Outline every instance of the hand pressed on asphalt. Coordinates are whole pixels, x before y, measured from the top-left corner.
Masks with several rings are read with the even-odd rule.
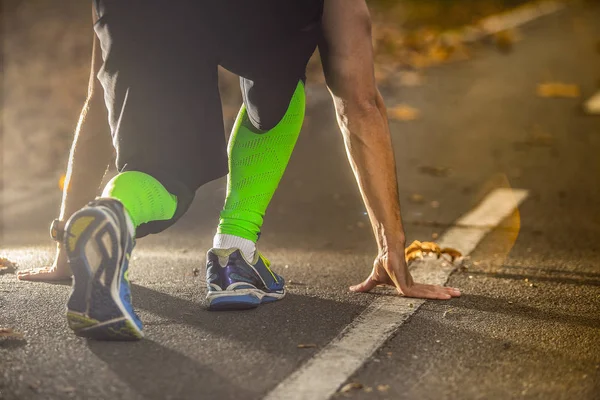
[[[354,292],[368,292],[379,285],[389,285],[395,287],[398,293],[407,297],[430,299],[438,299],[445,300],[461,296],[459,289],[440,286],[436,285],[422,284],[414,282],[411,276],[404,258],[404,254],[387,254],[376,258],[372,272],[366,280],[359,284],[350,287],[349,289]]]
[[[72,273],[68,264],[68,260],[66,255],[66,251],[62,249],[62,246],[58,246],[54,262],[53,262],[52,266],[37,268],[17,272],[17,279],[25,281],[62,281],[71,279]]]

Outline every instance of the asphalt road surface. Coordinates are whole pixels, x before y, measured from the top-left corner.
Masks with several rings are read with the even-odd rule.
[[[441,235],[496,187],[526,189],[529,195],[516,212],[499,224],[450,278],[449,285],[462,288],[463,297],[449,301],[427,301],[344,383],[334,398],[379,399],[600,399],[600,117],[585,116],[580,104],[596,91],[600,72],[600,7],[589,3],[546,16],[523,27],[523,39],[507,54],[487,45],[477,47],[471,60],[427,70],[423,87],[383,89],[388,106],[406,102],[422,112],[417,121],[391,123],[408,241]],[[163,234],[139,241],[130,271],[134,304],[145,324],[146,339],[136,343],[103,343],[76,338],[67,327],[64,312],[70,285],[18,282],[13,274],[0,275],[0,327],[9,327],[24,334],[23,340],[0,339],[0,399],[261,399],[316,355],[375,300],[391,293],[380,289],[374,294],[351,294],[346,288],[368,276],[376,250],[335,122],[332,107],[321,86],[309,90],[310,113],[287,172],[266,217],[260,247],[289,282],[289,294],[283,301],[246,312],[207,312],[204,303],[204,255],[210,244],[224,196],[223,179],[203,187],[185,220]],[[59,191],[25,186],[0,198],[4,220],[0,255],[17,262],[21,269],[46,265],[52,261],[53,248],[47,237],[47,223],[56,215]],[[581,98],[559,99],[537,97],[536,86],[545,80],[578,84]],[[425,202],[410,202],[411,194],[421,194]]]

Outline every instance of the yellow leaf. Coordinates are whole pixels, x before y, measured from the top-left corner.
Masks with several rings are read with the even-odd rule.
[[[537,94],[539,97],[550,98],[558,97],[561,98],[576,98],[580,96],[580,89],[578,85],[572,84],[568,84],[557,82],[550,82],[546,83],[538,84],[537,90]]]
[[[0,258],[0,274],[7,273],[13,273],[17,270],[17,265],[9,260],[5,258]]]
[[[385,392],[389,390],[390,386],[388,385],[378,385],[377,388],[377,390],[381,392]]]
[[[340,392],[345,393],[350,392],[354,390],[358,390],[363,388],[363,385],[360,383],[356,382],[352,382],[343,386],[340,390]]]
[[[456,259],[461,257],[462,255],[463,254],[459,251],[455,249],[451,248],[443,248],[442,250],[441,248],[441,253],[444,254],[451,256],[453,262]]]
[[[410,261],[417,259],[421,259],[426,254],[430,254],[435,253],[439,259],[442,254],[446,254],[451,257],[453,262],[457,258],[461,257],[462,254],[457,250],[452,248],[445,248],[441,249],[436,243],[432,242],[422,242],[415,240],[405,249],[405,258],[407,263]]]
[[[400,104],[388,110],[388,113],[391,119],[402,121],[407,121],[414,120],[418,118],[420,113],[418,109],[408,106],[409,105]]]

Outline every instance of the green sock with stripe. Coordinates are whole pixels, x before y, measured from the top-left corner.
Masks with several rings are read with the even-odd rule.
[[[245,106],[241,108],[234,126],[228,149],[229,157],[229,173],[227,183],[227,193],[224,207],[220,214],[219,226],[213,244],[213,248],[225,248],[236,247],[241,249],[248,261],[253,261],[256,242],[263,223],[263,217],[287,166],[300,132],[304,118],[305,108],[305,99],[304,84],[299,82],[290,102],[287,112],[277,126],[265,133],[258,133],[248,118]]]

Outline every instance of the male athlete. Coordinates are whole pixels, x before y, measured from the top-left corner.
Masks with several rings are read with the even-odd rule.
[[[54,268],[21,275],[21,279],[65,277],[65,253],[74,276],[74,288],[67,304],[69,324],[77,335],[100,339],[132,340],[142,338],[142,324],[131,306],[127,269],[135,238],[164,230],[184,214],[200,185],[227,174],[227,194],[212,248],[207,253],[208,304],[210,309],[246,309],[283,298],[285,294],[284,281],[256,249],[263,216],[286,167],[302,125],[305,107],[304,85],[306,64],[318,44],[329,91],[332,95],[350,161],[373,228],[379,251],[371,275],[363,282],[349,289],[365,293],[380,284],[393,285],[404,296],[443,299],[461,295],[457,289],[414,283],[404,260],[405,237],[401,221],[394,158],[385,107],[374,80],[370,19],[365,0],[308,0],[283,2],[278,0],[183,1],[149,0],[98,0],[95,30],[102,49],[103,63],[97,77],[103,88],[117,161],[118,174],[107,184],[100,197],[74,213],[65,225],[63,241]],[[239,75],[244,102],[235,123],[229,144],[225,145],[217,80],[218,64]],[[76,179],[78,169],[87,167],[85,160],[76,158],[92,131],[83,117],[71,155],[69,172],[71,193],[66,192],[60,217],[69,217],[67,207],[76,192],[91,194],[93,185]],[[91,90],[87,103],[91,110],[98,105],[98,90]],[[106,161],[96,164],[94,184],[100,180]]]

